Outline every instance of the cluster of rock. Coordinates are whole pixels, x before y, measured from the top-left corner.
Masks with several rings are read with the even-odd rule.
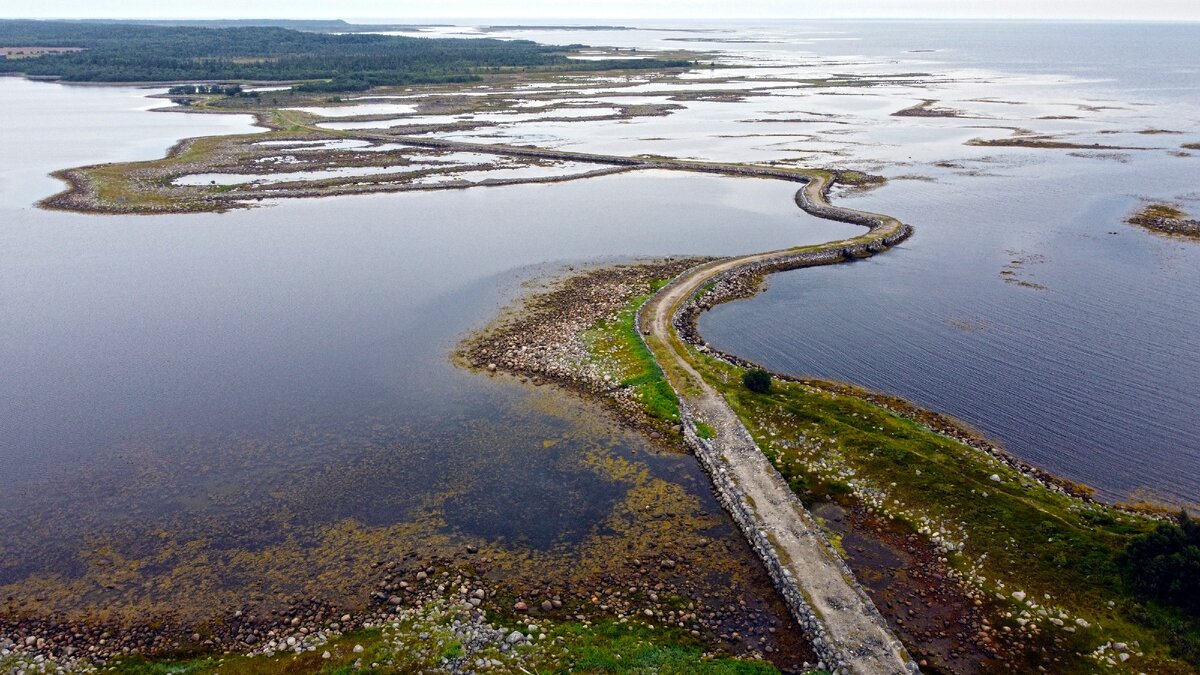
[[[1128,223],[1148,229],[1155,232],[1196,238],[1200,238],[1200,220],[1186,218],[1184,214],[1175,208],[1162,205],[1151,205],[1128,219]]]
[[[937,107],[937,100],[931,99],[926,99],[920,103],[898,111],[891,113],[891,116],[904,117],[947,117],[952,118],[967,117],[963,111],[951,108]]]
[[[460,348],[459,354],[471,367],[492,372],[503,371],[531,381],[536,385],[551,381],[585,393],[598,395],[612,404],[623,418],[638,426],[646,424],[644,412],[621,382],[611,363],[595,358],[585,341],[585,334],[600,323],[618,321],[631,298],[649,293],[652,281],[672,277],[706,260],[702,258],[666,258],[658,260],[598,268],[575,273],[553,283],[548,289],[525,298],[519,308],[470,338]]]
[[[89,659],[75,652],[47,656],[38,645],[38,641],[44,639],[31,636],[23,639],[18,638],[0,637],[0,672],[9,675],[29,675],[49,673],[57,674],[70,673],[95,673],[97,669]]]

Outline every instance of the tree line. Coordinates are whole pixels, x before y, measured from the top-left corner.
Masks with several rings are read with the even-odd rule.
[[[650,59],[588,61],[567,58],[569,53],[582,45],[550,46],[522,40],[423,38],[369,34],[326,34],[263,26],[216,28],[112,23],[0,20],[0,47],[77,47],[83,50],[21,59],[0,59],[0,71],[81,82],[241,81],[313,81],[308,86],[321,91],[352,90],[371,86],[470,81],[485,73],[511,71],[638,69],[690,66],[688,61]]]

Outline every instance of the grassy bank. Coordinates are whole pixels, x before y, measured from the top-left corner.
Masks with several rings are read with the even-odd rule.
[[[769,393],[754,394],[742,385],[742,370],[692,349],[690,358],[707,380],[724,394],[773,464],[805,502],[837,502],[845,506],[866,508],[937,546],[966,589],[985,610],[995,631],[985,638],[1005,642],[1053,667],[1051,672],[1093,672],[1100,666],[1131,672],[1193,672],[1200,663],[1200,625],[1172,610],[1137,599],[1127,586],[1120,558],[1129,542],[1157,526],[1154,520],[1073,497],[1041,484],[994,457],[858,397],[811,383],[775,381]]]
[[[590,354],[607,368],[613,370],[620,387],[630,390],[632,399],[638,402],[651,417],[674,424],[679,421],[679,400],[650,351],[636,333],[635,318],[638,309],[653,293],[666,284],[668,280],[659,280],[652,283],[648,292],[631,298],[615,320],[609,321],[602,320],[582,336]]]

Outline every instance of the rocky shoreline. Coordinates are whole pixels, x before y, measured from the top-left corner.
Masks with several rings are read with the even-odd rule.
[[[1178,236],[1195,239],[1200,239],[1200,220],[1188,218],[1184,212],[1176,207],[1164,204],[1150,204],[1126,220],[1130,224],[1135,225],[1156,233]]]
[[[466,366],[481,372],[510,374],[535,385],[553,383],[607,404],[627,425],[647,431],[655,440],[670,434],[679,435],[680,427],[670,428],[661,421],[650,417],[621,384],[609,365],[593,358],[582,334],[601,322],[617,320],[618,314],[627,307],[632,298],[649,293],[653,282],[675,277],[686,270],[712,259],[701,257],[680,257],[638,262],[580,270],[568,269],[566,275],[551,281],[546,289],[530,294],[484,329],[466,339],[456,351],[455,357]]]
[[[457,560],[440,560],[416,567],[408,559],[374,563],[376,579],[369,606],[350,612],[317,600],[294,597],[279,598],[278,609],[264,610],[250,602],[227,617],[194,627],[169,624],[131,628],[96,622],[0,621],[0,672],[95,672],[118,658],[167,656],[271,656],[319,652],[327,643],[358,631],[400,626],[405,620],[428,618],[429,612],[453,613],[453,631],[463,645],[462,655],[437,665],[438,672],[472,672],[481,669],[519,670],[523,650],[535,646],[551,626],[567,621],[585,626],[606,621],[680,630],[694,640],[734,655],[773,660],[785,671],[816,659],[807,646],[759,607],[712,605],[709,596],[677,573],[688,563],[667,553],[630,571],[616,570],[600,585],[578,588],[530,588],[519,594],[490,578],[486,552],[469,546],[465,553],[478,564],[466,566]],[[437,649],[423,633],[395,635],[407,648]]]

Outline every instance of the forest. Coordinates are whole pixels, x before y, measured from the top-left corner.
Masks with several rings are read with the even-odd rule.
[[[367,34],[335,34],[298,31],[279,27],[247,26],[217,28],[116,23],[0,20],[0,47],[73,47],[83,51],[48,53],[34,58],[0,59],[0,72],[83,82],[262,81],[305,81],[310,88],[329,91],[362,89],[371,86],[470,81],[486,73],[518,71],[579,71],[687,67],[690,61],[649,59],[635,60],[576,60],[567,55],[580,45],[549,46],[521,40],[425,38]]]

